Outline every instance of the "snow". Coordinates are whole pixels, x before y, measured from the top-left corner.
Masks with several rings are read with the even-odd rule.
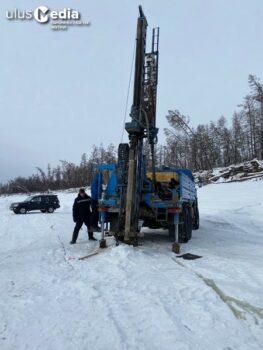
[[[263,339],[263,256],[262,252],[263,234],[263,181],[248,181],[240,183],[210,184],[199,189],[199,199],[201,226],[198,231],[193,231],[193,240],[181,247],[182,253],[190,252],[201,255],[201,259],[188,261],[177,258],[171,251],[171,243],[167,242],[166,231],[146,231],[143,245],[136,248],[124,245],[115,248],[112,238],[107,238],[108,248],[97,255],[84,260],[77,259],[97,249],[98,242],[89,242],[85,228],[81,231],[77,244],[73,246],[69,245],[73,228],[71,209],[75,193],[59,193],[61,208],[53,214],[31,213],[24,215],[15,215],[9,211],[10,203],[25,198],[21,196],[0,197],[0,350],[22,349],[61,350],[147,349],[151,350],[210,349],[262,349]]]
[[[194,175],[197,184],[201,182],[202,184],[213,183],[237,182],[238,181],[246,181],[249,179],[253,179],[257,178],[261,180],[263,179],[263,160],[254,159],[252,160],[237,164],[233,164],[226,167],[222,167],[216,168],[209,170],[198,171],[194,173]]]

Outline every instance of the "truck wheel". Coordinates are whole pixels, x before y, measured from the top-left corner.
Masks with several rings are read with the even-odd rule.
[[[192,237],[192,220],[193,222],[192,215],[192,209],[191,207],[187,207],[188,215],[188,222],[187,233],[188,239],[189,241]]]
[[[124,237],[120,237],[119,234],[119,224],[118,215],[114,214],[111,214],[110,217],[110,232],[114,237],[116,241],[116,246],[120,245],[119,244],[119,241],[123,241]]]
[[[198,205],[197,201],[196,201],[193,208],[194,208],[193,213],[194,211],[193,222],[193,228],[194,230],[198,230],[199,228],[199,212]]]
[[[122,165],[122,163],[123,163],[125,167],[125,169],[127,165],[129,160],[129,144],[125,143],[120,143],[118,149],[118,167]]]
[[[178,227],[179,243],[186,243],[191,239],[192,235],[192,217],[191,208],[188,206],[183,206],[182,212],[179,216],[179,223]],[[169,228],[169,240],[174,242],[175,238],[175,224],[170,224],[168,230]]]
[[[109,218],[110,220],[110,232],[112,232],[114,234],[118,232],[118,215],[111,214]]]
[[[54,212],[54,208],[53,207],[49,207],[47,210],[48,213],[53,213]]]
[[[187,243],[189,238],[189,217],[188,210],[187,206],[183,206],[183,208],[182,212],[179,216],[179,243]]]
[[[175,240],[175,226],[174,224],[170,224],[168,228],[169,240],[170,242],[174,242]]]
[[[20,207],[19,213],[22,214],[26,214],[27,211],[26,208],[22,207],[21,209]]]

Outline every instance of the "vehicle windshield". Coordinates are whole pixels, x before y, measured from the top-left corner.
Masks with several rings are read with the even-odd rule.
[[[23,201],[26,202],[30,201],[33,197],[34,196],[30,196],[28,197]]]

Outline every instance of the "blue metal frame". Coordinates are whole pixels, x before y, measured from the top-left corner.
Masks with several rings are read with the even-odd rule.
[[[191,170],[185,169],[166,168],[160,171],[163,172],[176,172],[179,176],[179,187],[174,189],[170,190],[172,194],[171,200],[164,200],[160,199],[154,194],[153,190],[152,181],[145,178],[145,183],[149,186],[144,186],[142,195],[142,199],[149,207],[154,209],[161,208],[165,209],[174,208],[181,208],[183,203],[188,203],[192,204],[196,200],[197,196],[194,180]],[[103,198],[100,203],[107,207],[118,207],[119,201],[117,190],[117,166],[113,164],[103,164],[95,166],[99,170],[109,170],[109,179],[105,192],[104,200]],[[172,199],[177,197],[177,200]]]

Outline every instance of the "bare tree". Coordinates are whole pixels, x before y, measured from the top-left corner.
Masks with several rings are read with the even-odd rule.
[[[251,88],[252,92],[252,96],[260,105],[260,130],[259,139],[260,147],[260,151],[259,155],[260,159],[263,159],[263,86],[260,82],[259,78],[253,75],[249,75],[249,85]]]

